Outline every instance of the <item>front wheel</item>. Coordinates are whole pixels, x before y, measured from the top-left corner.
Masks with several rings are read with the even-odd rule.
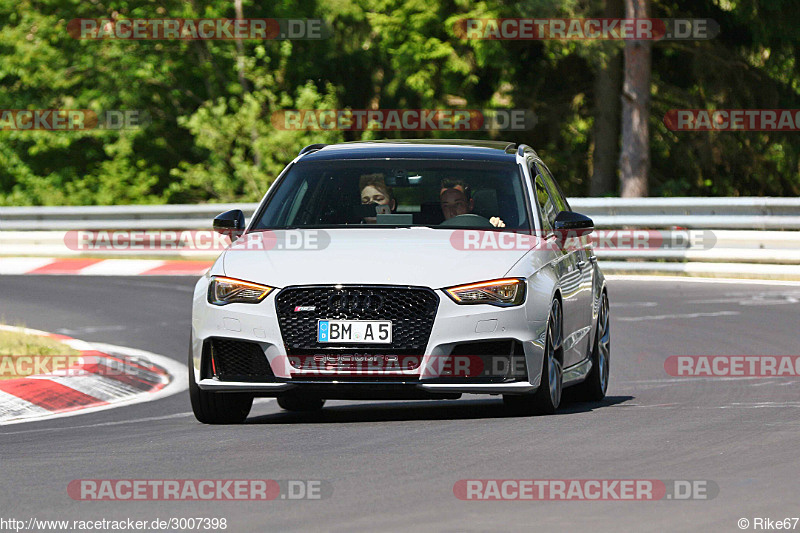
[[[254,397],[245,393],[228,393],[214,392],[201,390],[195,382],[193,358],[190,349],[189,360],[189,392],[193,413],[198,421],[207,424],[238,424],[244,422],[251,409]]]
[[[606,395],[608,384],[610,365],[610,326],[608,297],[604,291],[602,296],[597,323],[597,329],[591,357],[592,367],[585,381],[576,386],[574,390],[578,399],[585,401],[598,401],[603,399]]]
[[[559,357],[562,349],[562,318],[560,302],[554,299],[551,308],[551,313],[548,321],[541,379],[539,389],[532,395],[503,395],[503,402],[513,412],[517,412],[521,414],[554,414],[560,403],[562,394],[563,372],[561,361]]]

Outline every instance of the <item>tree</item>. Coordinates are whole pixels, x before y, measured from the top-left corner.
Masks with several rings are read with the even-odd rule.
[[[623,195],[800,195],[800,135],[791,131],[753,131],[691,132],[670,130],[662,119],[672,109],[800,109],[800,13],[794,0],[543,0],[335,0],[278,0],[271,2],[245,0],[116,0],[101,3],[72,0],[0,0],[0,109],[37,109],[142,110],[153,119],[145,128],[59,132],[6,129],[0,132],[0,205],[68,205],[258,200],[276,175],[304,145],[319,142],[399,137],[500,139],[532,145],[543,156],[568,196],[614,194],[620,183],[617,166],[622,164]],[[601,40],[466,40],[455,24],[466,18],[593,18],[622,16],[625,1],[631,9],[627,16],[671,18],[709,18],[719,23],[720,35],[706,40],[661,41],[651,44]],[[530,110],[538,117],[534,129],[455,132],[287,131],[270,123],[273,112],[288,109],[506,108]],[[250,18],[323,18],[331,31],[323,40],[75,40],[67,30],[68,21],[79,18],[225,18],[240,15]],[[620,124],[625,113],[624,152],[619,154]],[[623,98],[622,56],[627,64]]]
[[[598,67],[594,83],[594,117],[593,136],[594,148],[589,192],[590,196],[603,196],[613,194],[617,191],[617,175],[619,155],[620,118],[621,108],[620,95],[622,76],[622,61],[621,52],[616,46],[612,46],[607,54],[599,54],[601,63]],[[619,18],[623,12],[623,0],[606,0],[603,16],[607,18]]]
[[[622,197],[643,197],[648,195],[648,179],[650,159],[649,113],[651,68],[651,46],[649,41],[630,40],[625,43],[624,56],[624,82],[622,94],[622,151],[620,155],[620,191]],[[649,14],[649,0],[625,0],[625,18],[647,18]]]

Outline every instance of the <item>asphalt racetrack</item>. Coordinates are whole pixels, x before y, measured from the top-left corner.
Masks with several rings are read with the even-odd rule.
[[[507,415],[498,396],[465,396],[459,401],[375,402],[329,402],[320,414],[293,414],[282,411],[274,401],[259,400],[244,426],[206,426],[194,421],[186,392],[156,401],[76,416],[0,427],[0,507],[4,519],[167,519],[175,517],[226,517],[229,531],[612,531],[741,531],[736,522],[757,517],[776,519],[800,516],[800,378],[689,378],[668,376],[663,364],[670,355],[800,355],[800,285],[614,279],[609,282],[612,334],[611,380],[607,400],[597,404],[567,402],[554,417],[519,417]],[[0,276],[0,313],[3,322],[154,352],[186,363],[193,278],[42,276]],[[255,479],[325,480],[334,492],[322,500],[226,501],[75,501],[66,493],[69,482],[78,479]],[[464,479],[521,479],[620,479],[705,480],[720,488],[713,499],[681,501],[462,501],[454,496],[453,485]]]

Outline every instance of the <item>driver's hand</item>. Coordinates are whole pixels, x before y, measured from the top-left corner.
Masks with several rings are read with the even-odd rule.
[[[503,221],[498,217],[490,217],[490,222],[493,226],[498,227],[505,227],[505,225]]]

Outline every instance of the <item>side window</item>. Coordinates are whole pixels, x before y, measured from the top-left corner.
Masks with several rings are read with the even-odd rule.
[[[557,213],[552,201],[549,193],[546,188],[541,175],[536,175],[534,181],[535,191],[534,191],[540,213],[542,214],[542,219],[543,229],[545,233],[549,233],[553,231],[554,223]]]
[[[553,200],[557,212],[564,211],[569,211],[571,210],[566,200],[548,168],[537,161],[536,166],[538,170],[538,174],[542,176]]]

